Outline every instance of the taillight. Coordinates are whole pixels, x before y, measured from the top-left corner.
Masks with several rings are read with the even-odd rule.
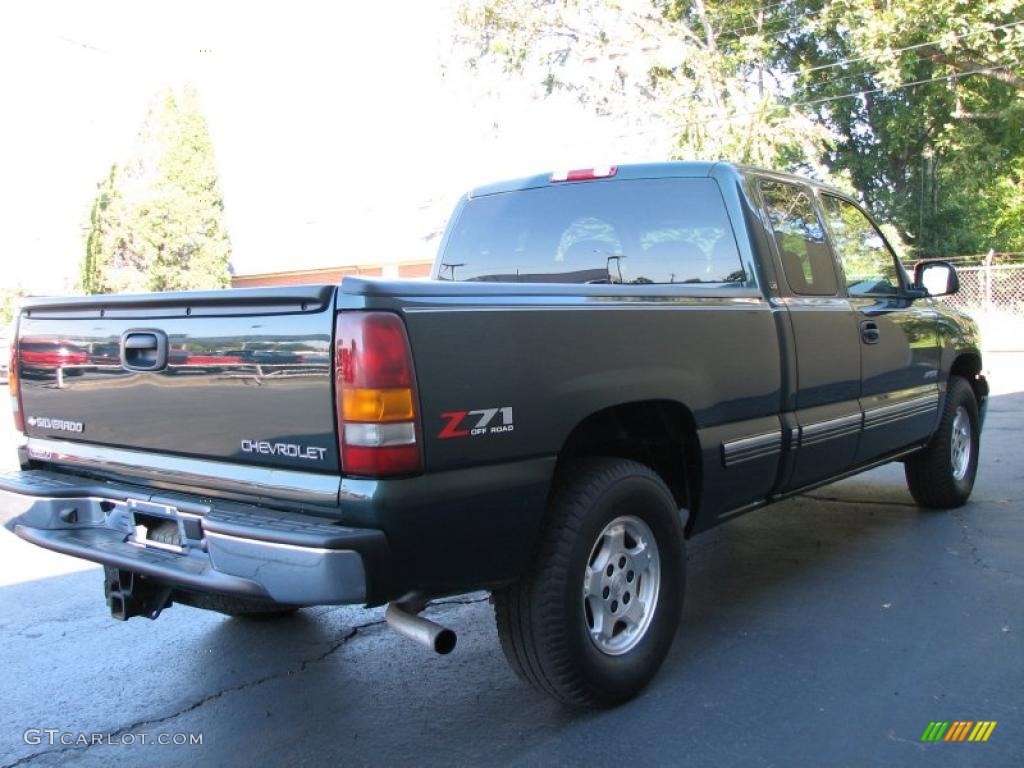
[[[581,181],[613,177],[617,172],[617,166],[601,166],[596,168],[569,170],[556,172],[551,175],[550,182]]]
[[[24,419],[21,402],[18,344],[18,336],[16,328],[9,349],[10,353],[8,381],[15,429],[20,432],[24,432]]]
[[[353,312],[340,312],[336,322],[336,347],[335,366],[338,426],[342,471],[347,474],[369,476],[389,476],[415,474],[422,470],[422,456],[413,365],[409,343],[403,322],[398,315],[386,312]]]

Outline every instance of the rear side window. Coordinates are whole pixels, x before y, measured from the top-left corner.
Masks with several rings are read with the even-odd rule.
[[[516,282],[620,284],[743,284],[746,279],[722,197],[714,180],[697,178],[602,181],[558,184],[476,198],[465,204],[440,261],[439,280]]]
[[[858,207],[842,199],[829,195],[822,195],[822,200],[825,216],[832,235],[833,242],[845,274],[848,291],[851,296],[868,295],[892,295],[899,293],[900,281],[894,256],[873,224]]]
[[[827,244],[823,227],[819,220],[807,191],[802,186],[776,181],[761,180],[760,185],[763,198],[781,258],[786,280],[793,292],[800,295],[831,296],[837,292],[837,281],[833,260]]]

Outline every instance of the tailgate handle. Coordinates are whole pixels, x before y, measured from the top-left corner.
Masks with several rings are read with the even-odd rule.
[[[123,367],[130,370],[149,371],[160,370],[166,366],[167,358],[167,341],[166,334],[158,330],[134,330],[125,332],[122,336],[121,345],[121,362]]]

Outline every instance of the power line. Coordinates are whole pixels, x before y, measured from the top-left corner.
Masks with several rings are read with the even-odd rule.
[[[770,32],[776,36],[780,36],[792,31],[800,29],[804,24],[796,24],[776,29],[771,28],[776,24],[800,19],[805,21],[821,15],[830,8],[824,7],[818,11],[808,14],[795,14],[775,19],[770,19],[761,24],[750,24],[719,30],[716,34],[716,41],[733,33],[754,30]],[[959,35],[954,36],[955,40],[966,39],[977,35],[1009,29],[1024,23],[1023,19],[1014,21],[988,28],[979,29]],[[890,53],[897,53],[938,44],[946,41],[945,37],[935,40],[894,49]],[[861,56],[830,64],[814,67],[810,71],[830,68],[871,58],[870,56]],[[779,2],[765,7],[761,10],[788,4],[788,2]]]
[[[835,68],[875,58],[875,55],[861,55],[826,64],[816,66],[797,72],[788,72],[785,74],[802,75]],[[1011,29],[1024,24],[1024,20],[1015,20],[990,28],[980,29],[954,36],[954,40],[959,41],[983,34]],[[884,51],[885,54],[896,54],[928,47],[946,42],[948,38],[937,39],[896,48]],[[783,32],[797,29],[800,25],[796,25],[783,30]],[[920,57],[915,61],[921,61],[928,57]]]
[[[812,67],[803,71],[799,74],[805,74],[829,69],[871,59],[873,55],[863,55],[844,59],[833,63]],[[1024,24],[1024,20],[1017,20],[1001,25],[986,29],[981,29],[955,36],[954,39],[958,41],[980,34],[994,32],[1012,28]],[[884,52],[888,54],[894,54],[936,45],[945,42],[947,38],[938,39],[892,49]]]
[[[777,105],[787,109],[793,109],[811,106],[883,92],[892,92],[950,79],[1003,70],[1021,64],[1020,60],[1014,62],[934,77],[899,83],[893,86],[883,86],[861,90],[850,93],[827,97],[799,101],[781,102]],[[751,110],[730,115],[689,120],[673,124],[680,128],[695,125],[720,123],[755,116],[762,110]],[[636,132],[632,135],[637,135],[645,132]]]
[[[871,55],[855,56],[835,62],[816,66],[804,70],[784,73],[786,75],[801,76],[816,72],[820,72],[858,62],[867,61],[875,57]],[[991,28],[975,30],[953,37],[957,41],[967,39],[981,34],[997,32],[1017,27],[1024,24],[1024,19],[1009,22]],[[900,47],[885,51],[886,54],[898,54],[940,44],[946,42],[947,38],[937,39]],[[821,86],[847,79],[860,76],[868,73],[850,73],[816,84]],[[922,56],[915,59],[915,63],[926,60],[927,56]],[[797,29],[796,26],[787,29]]]
[[[755,29],[763,29],[764,26],[793,20],[801,18],[807,18],[820,15],[829,9],[825,7],[816,12],[808,14],[795,14],[775,19],[770,19],[765,21],[761,24],[754,23],[720,30],[717,34],[718,37],[740,31]],[[769,9],[785,5],[789,5],[793,4],[793,0],[784,0],[781,2],[777,2],[764,6],[756,10],[762,13]],[[797,28],[797,25],[792,26],[782,30],[782,32]],[[751,9],[752,14],[756,9]]]
[[[1009,63],[960,72],[908,82],[901,83],[891,87],[878,87],[859,91],[852,93],[795,102],[786,103],[785,106],[790,107],[811,106],[817,104],[826,103],[848,98],[882,92],[889,92],[931,83],[978,74],[1003,70],[1021,63],[1019,60]]]
[[[760,24],[755,23],[724,29],[719,31],[716,36],[718,38],[737,32],[741,32],[749,30],[769,31],[778,36],[797,29],[802,25],[798,24],[777,29],[768,29],[777,23],[784,23],[800,19],[805,19],[817,17],[829,10],[827,6],[816,12],[808,14],[795,14],[766,20]],[[781,5],[787,3],[779,3],[775,5]],[[737,39],[742,35],[736,35]]]
[[[845,74],[819,82],[808,83],[807,85],[819,90],[824,87],[835,83],[859,78],[872,79],[877,78],[877,73],[868,71],[859,71]],[[930,57],[926,55],[917,57],[908,62],[901,62],[904,66],[908,65],[912,66],[922,62],[931,61]],[[988,66],[1008,67],[1013,66],[1015,62],[999,64],[995,63]],[[942,77],[954,77],[958,74],[954,72]],[[787,72],[786,74],[793,75],[797,75],[802,73]]]
[[[799,19],[806,19],[821,15],[829,8],[825,7],[816,12],[808,14],[796,14],[773,19],[768,19],[760,24],[755,23],[718,30],[714,35],[715,42],[719,41],[733,33],[749,30],[757,30],[766,31],[778,36],[800,28],[801,25],[797,24],[779,29],[770,29],[773,25]],[[792,0],[786,0],[782,2],[774,3],[759,10],[763,11],[778,6],[791,4]],[[693,34],[699,37],[698,30],[690,30]],[[741,35],[734,36],[739,39]]]
[[[809,87],[820,90],[826,86],[841,82],[860,78],[869,79],[877,79],[878,73],[865,70],[852,72],[841,75],[818,82],[812,82],[805,84]],[[919,56],[907,62],[901,62],[901,66],[912,66],[924,62],[931,61],[930,57],[926,55],[924,56]],[[804,73],[788,71],[781,74],[791,76],[798,76]],[[753,86],[757,86],[757,82],[745,77],[743,81]],[[1012,66],[1014,63],[993,63],[989,66]],[[957,73],[951,73],[948,77],[955,77]]]

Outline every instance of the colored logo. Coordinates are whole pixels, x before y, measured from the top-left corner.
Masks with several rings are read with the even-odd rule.
[[[921,738],[921,742],[954,741],[958,742],[967,741],[988,741],[998,721],[933,721],[928,725]]]
[[[514,431],[512,407],[501,407],[468,411],[448,412],[440,414],[442,418],[448,422],[438,434],[438,439],[445,439],[469,437],[505,433]],[[501,424],[493,424],[494,419],[500,412],[501,418]]]

